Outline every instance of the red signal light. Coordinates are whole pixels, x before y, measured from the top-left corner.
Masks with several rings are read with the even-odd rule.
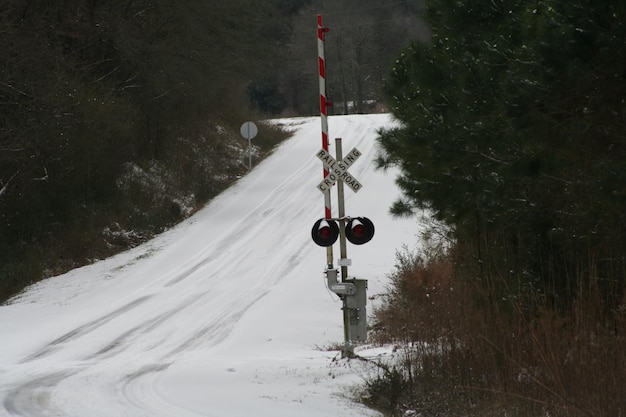
[[[375,229],[373,223],[368,218],[364,217],[359,217],[350,219],[346,226],[346,238],[352,243],[356,245],[360,245],[366,243],[372,239],[374,235]]]
[[[337,224],[334,220],[320,219],[314,223],[314,225],[311,232],[312,238],[315,243],[320,246],[326,247],[331,246],[335,243],[339,236],[339,228]]]
[[[352,233],[353,237],[361,239],[366,235],[366,230],[365,226],[361,224],[356,224],[352,229]]]
[[[323,239],[330,239],[332,236],[332,230],[330,226],[322,226],[318,231],[318,236]]]

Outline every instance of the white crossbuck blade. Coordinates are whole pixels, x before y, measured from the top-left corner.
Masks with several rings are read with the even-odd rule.
[[[340,179],[355,192],[357,192],[362,188],[362,184],[346,170],[361,156],[361,152],[357,148],[353,148],[340,162],[333,158],[326,150],[322,149],[315,155],[328,167],[328,175],[318,184],[317,188],[322,192],[326,192]]]

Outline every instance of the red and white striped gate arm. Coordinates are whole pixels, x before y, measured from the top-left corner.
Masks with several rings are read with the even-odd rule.
[[[325,70],[324,37],[329,28],[324,28],[322,24],[322,15],[317,15],[318,49],[319,86],[320,96],[320,111],[322,130],[322,147],[325,151],[329,150],[328,128],[327,111]],[[324,193],[325,203],[325,218],[331,218],[330,195],[330,191]],[[328,174],[328,170],[324,166],[324,179]]]
[[[322,148],[328,152],[329,148],[328,130],[327,109],[328,105],[326,97],[325,51],[324,43],[325,39],[325,33],[328,32],[328,28],[323,27],[321,13],[317,17],[318,52],[319,85],[320,97],[320,110],[322,133]],[[331,209],[331,195],[329,188],[324,194],[325,218],[329,220],[332,216]],[[332,247],[327,247],[327,259],[329,267],[332,267],[333,261]],[[323,172],[324,178],[329,174],[328,170],[324,165]]]

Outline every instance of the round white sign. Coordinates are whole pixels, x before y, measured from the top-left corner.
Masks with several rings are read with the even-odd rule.
[[[242,124],[240,131],[241,134],[244,138],[249,140],[254,138],[257,134],[258,132],[258,128],[255,123],[251,122],[246,122]]]

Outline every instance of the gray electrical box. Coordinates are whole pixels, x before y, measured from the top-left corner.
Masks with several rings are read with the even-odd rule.
[[[367,280],[359,279],[350,279],[343,281],[346,283],[352,283],[356,288],[355,294],[351,295],[346,295],[346,305],[349,315],[350,337],[351,341],[365,342],[367,338],[367,314],[366,310],[367,298],[366,292],[367,288]]]

